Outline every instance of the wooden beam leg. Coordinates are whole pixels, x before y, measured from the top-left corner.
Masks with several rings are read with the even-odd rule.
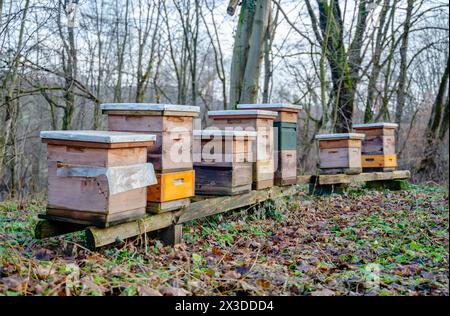
[[[409,185],[407,181],[405,180],[385,180],[383,181],[376,181],[366,182],[366,188],[370,189],[379,190],[389,190],[394,191],[407,190],[409,189]]]
[[[45,220],[40,220],[36,225],[34,230],[35,238],[40,239],[52,237],[66,234],[74,232],[83,230],[87,226],[83,225],[71,224],[70,223],[60,222]]]
[[[177,225],[172,225],[168,227],[161,229],[157,231],[152,234],[151,233],[152,237],[159,239],[163,242],[164,245],[169,246],[174,246],[181,243],[182,241],[182,226],[183,225],[179,224]]]
[[[309,194],[312,195],[322,195],[337,194],[341,194],[347,191],[348,187],[348,184],[337,184],[321,185],[313,183],[309,185]]]

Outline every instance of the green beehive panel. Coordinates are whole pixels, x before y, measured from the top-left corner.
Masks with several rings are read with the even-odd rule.
[[[275,144],[279,150],[295,150],[297,147],[297,124],[293,123],[281,122],[275,122],[274,124],[275,132],[274,130],[275,140]]]

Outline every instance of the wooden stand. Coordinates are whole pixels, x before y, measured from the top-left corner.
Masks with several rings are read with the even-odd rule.
[[[155,231],[155,237],[170,245],[175,245],[181,241],[182,224],[209,216],[258,204],[269,199],[276,199],[297,194],[301,191],[301,185],[310,184],[310,194],[319,194],[341,193],[351,184],[360,183],[391,184],[391,189],[404,188],[404,186],[397,186],[401,183],[405,184],[410,175],[410,171],[395,171],[386,173],[363,173],[356,175],[347,175],[343,174],[333,175],[305,176],[297,176],[297,185],[285,187],[273,187],[269,189],[251,191],[251,192],[234,196],[211,197],[201,196],[194,197],[190,205],[180,210],[170,211],[153,215],[147,214],[143,219],[105,228],[92,227],[83,225],[74,225],[46,220],[39,221],[35,229],[35,237],[41,239],[61,235],[78,231],[85,230],[88,248],[94,249],[122,240]]]

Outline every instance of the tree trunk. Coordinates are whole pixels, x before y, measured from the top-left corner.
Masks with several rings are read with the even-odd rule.
[[[364,116],[364,123],[368,123],[373,121],[374,117],[374,107],[377,91],[377,83],[382,69],[382,65],[380,63],[381,58],[385,41],[387,29],[385,28],[387,15],[390,9],[390,0],[384,0],[379,19],[377,35],[376,35],[374,52],[372,58],[372,70],[370,74],[368,83],[367,92],[367,97]]]
[[[395,114],[395,122],[400,123],[402,119],[403,111],[406,101],[406,93],[407,75],[408,63],[407,56],[409,45],[409,36],[411,24],[412,13],[415,0],[408,0],[405,20],[403,26],[403,33],[401,39],[402,43],[400,49],[400,69],[398,82],[397,93],[397,104]],[[398,136],[397,139],[398,142]]]
[[[271,4],[271,0],[261,0],[257,2],[255,16],[253,22],[251,35],[249,41],[249,48],[242,85],[241,95],[239,101],[241,103],[248,103],[252,104],[257,102],[260,74],[262,61],[264,54],[264,48],[265,38],[268,30],[268,26]]]
[[[19,85],[19,78],[18,74],[19,70],[19,62],[24,43],[25,26],[30,4],[30,0],[26,0],[22,13],[22,17],[18,36],[18,40],[16,52],[11,64],[11,67],[5,78],[4,85],[7,89],[4,102],[6,111],[6,115],[4,119],[4,127],[1,134],[4,135],[0,159],[0,176],[3,177],[5,168],[10,170],[10,185],[11,195],[15,196],[15,178],[16,168],[15,164],[16,130],[16,124],[19,113],[18,100],[14,100],[15,91]]]
[[[420,164],[419,171],[420,172],[426,171],[428,169],[432,169],[436,167],[436,158],[438,149],[441,141],[443,140],[448,129],[449,109],[449,97],[448,93],[449,85],[448,87],[449,77],[449,66],[450,60],[448,56],[445,70],[442,76],[438,92],[432,108],[430,117],[425,136],[425,142],[424,156]]]
[[[254,15],[253,0],[243,0],[242,2],[240,14],[236,31],[231,65],[230,78],[230,101],[229,108],[234,108],[240,101],[240,99],[245,71],[249,47],[249,39],[251,35]]]

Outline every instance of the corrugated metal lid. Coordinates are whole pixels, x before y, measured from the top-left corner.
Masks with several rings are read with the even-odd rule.
[[[183,112],[187,112],[200,113],[200,107],[196,106],[185,105],[163,104],[139,103],[106,103],[99,106],[104,111],[118,110],[119,111],[166,111]]]
[[[274,103],[275,104],[238,104],[237,107],[239,109],[263,109],[284,110],[289,111],[298,112],[302,110],[302,106],[298,105],[290,104],[281,104],[283,103],[278,104]]]
[[[39,136],[43,139],[52,139],[72,141],[94,142],[99,143],[106,143],[110,144],[114,143],[135,142],[139,142],[156,141],[156,135],[124,132],[103,131],[89,130],[73,130],[69,131],[41,131]]]
[[[362,129],[379,128],[397,128],[399,124],[395,123],[388,123],[378,122],[380,123],[376,123],[358,124],[354,124],[353,127],[355,129]]]
[[[365,138],[365,134],[357,133],[339,133],[335,134],[320,134],[315,136],[315,139],[320,140],[324,140],[331,139],[329,140],[336,139],[361,139],[361,140]]]
[[[273,111],[261,110],[225,110],[221,111],[210,111],[208,112],[208,116],[212,117],[213,116],[242,116],[249,115],[254,116],[252,115],[259,116],[270,116],[274,117],[274,118],[278,116],[278,113]]]
[[[216,136],[221,137],[256,137],[258,132],[254,131],[242,131],[226,130],[212,129],[208,129],[206,130],[195,130],[193,131],[193,135],[198,137],[202,136],[209,137],[213,136],[216,137]]]

